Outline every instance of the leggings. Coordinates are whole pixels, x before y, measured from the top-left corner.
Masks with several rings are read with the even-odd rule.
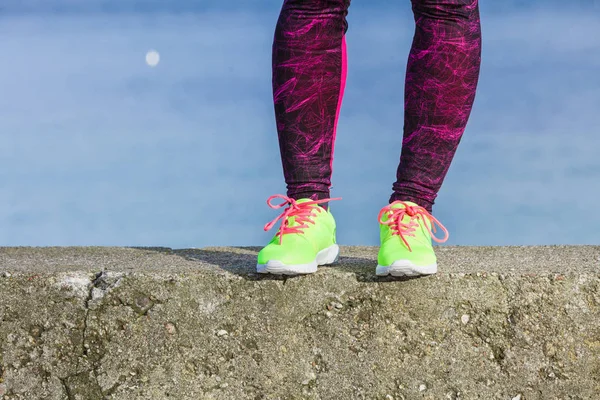
[[[399,164],[390,203],[397,200],[414,202],[430,212],[449,168],[469,118],[474,100],[479,75],[481,55],[481,35],[478,0],[411,0],[415,23],[415,31],[406,71],[403,137]],[[347,71],[345,34],[348,28],[346,18],[351,0],[285,0],[276,26],[273,45],[272,76],[275,116],[287,194],[291,198],[327,199],[330,195],[333,155],[337,124],[343,96]]]

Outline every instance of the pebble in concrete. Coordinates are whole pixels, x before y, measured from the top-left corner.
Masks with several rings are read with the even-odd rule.
[[[172,335],[176,333],[176,329],[175,325],[169,322],[165,324],[165,328],[167,332],[167,333]]]
[[[302,384],[303,385],[305,386],[310,384],[310,382],[316,379],[316,374],[313,372],[311,372],[308,377],[308,378],[303,381]]]

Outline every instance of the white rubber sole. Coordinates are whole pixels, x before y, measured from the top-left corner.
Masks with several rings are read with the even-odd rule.
[[[390,275],[395,277],[408,276],[412,276],[431,275],[437,273],[437,263],[432,264],[427,266],[418,266],[414,264],[408,260],[397,260],[389,266],[384,266],[378,265],[376,269],[376,276],[385,276]]]
[[[317,253],[315,260],[309,263],[305,264],[287,265],[277,260],[270,260],[265,264],[257,264],[257,272],[264,274],[291,275],[306,274],[315,273],[319,265],[326,265],[334,263],[339,258],[339,246],[335,244]]]

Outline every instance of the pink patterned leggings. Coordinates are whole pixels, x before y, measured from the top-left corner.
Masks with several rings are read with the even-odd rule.
[[[469,118],[474,100],[479,76],[481,53],[481,35],[478,0],[411,0],[416,28],[408,61],[405,88],[404,129],[400,160],[390,202],[397,200],[412,201],[425,208],[430,212],[453,158]],[[329,198],[336,128],[346,80],[346,53],[345,36],[348,26],[346,21],[350,0],[285,0],[276,27],[273,48],[273,89],[276,121],[282,161],[288,196],[296,199],[310,197],[317,199]]]

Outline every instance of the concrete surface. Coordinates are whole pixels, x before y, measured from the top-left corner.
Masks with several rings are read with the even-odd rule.
[[[437,247],[441,272],[434,276],[409,280],[381,279],[374,277],[376,247],[342,247],[342,261],[311,276],[290,278],[264,277],[252,273],[258,248],[218,248],[173,250],[165,248],[0,248],[0,398],[4,400],[188,399],[527,399],[600,399],[600,246],[502,247],[443,247]]]

